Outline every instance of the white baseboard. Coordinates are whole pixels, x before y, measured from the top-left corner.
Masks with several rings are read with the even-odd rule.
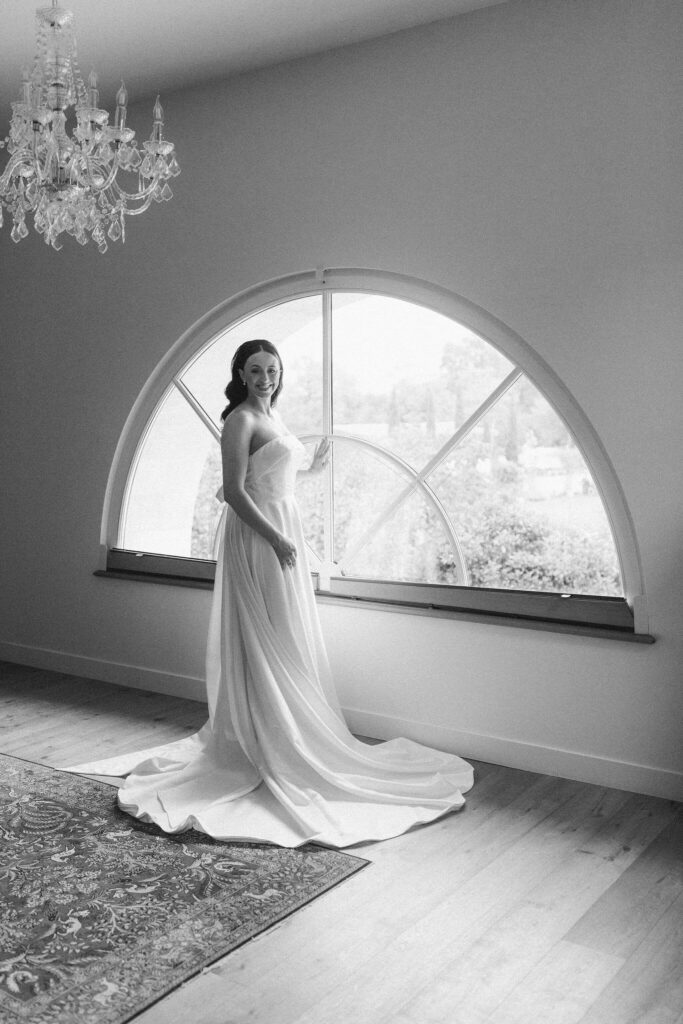
[[[205,702],[205,683],[203,679],[180,675],[143,667],[67,653],[67,652],[0,641],[0,660],[104,682]]]
[[[345,708],[344,713],[350,728],[357,735],[386,739],[404,735],[430,746],[458,754],[463,757],[519,769],[677,801],[683,801],[683,774],[665,769],[621,761],[484,734],[460,731],[446,727],[354,709]]]
[[[683,773],[495,736],[461,731],[443,726],[344,707],[344,713],[351,730],[358,735],[381,739],[405,736],[433,747],[457,753],[464,757],[510,767],[683,802]],[[206,699],[203,679],[53,650],[0,641],[0,660],[91,679],[201,701]]]

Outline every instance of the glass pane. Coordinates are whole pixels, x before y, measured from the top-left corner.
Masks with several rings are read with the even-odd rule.
[[[305,537],[310,550],[306,553],[311,570],[317,570],[319,563],[324,557],[324,499],[325,477],[324,473],[299,476],[297,482],[297,502],[300,509]],[[308,455],[308,462],[312,457],[316,443],[310,442],[305,445]]]
[[[334,445],[333,457],[334,475],[334,562],[345,561],[353,550],[363,541],[368,530],[376,530],[376,521],[384,515],[392,501],[411,483],[411,477],[375,454],[359,445],[337,441]]]
[[[451,319],[417,305],[397,299],[373,295],[339,293],[333,297],[334,431],[363,437],[397,454],[419,470],[511,370],[513,365],[492,346]]]
[[[564,425],[545,398],[525,377],[515,384],[428,480],[453,522],[465,555],[473,586],[612,596],[623,596],[616,551],[606,514],[588,467]],[[437,557],[446,569],[450,553],[445,548]]]
[[[360,550],[344,563],[343,575],[394,581],[435,583],[452,582],[451,576],[444,567],[446,551],[450,551],[450,563],[455,565],[454,558],[443,523],[436,513],[433,506],[420,490],[411,494]]]
[[[191,533],[191,558],[211,559],[216,557],[215,543],[218,524],[224,504],[216,499],[216,493],[222,486],[222,459],[219,445],[215,442],[208,450],[199,480],[193,511]]]
[[[214,496],[220,482],[220,458],[216,441],[176,388],[172,387],[160,404],[135,461],[123,515],[119,543],[123,548],[183,556],[211,557],[213,538],[221,506]]]
[[[284,366],[284,387],[277,405],[290,430],[296,433],[319,433],[322,426],[322,302],[320,294],[282,303],[254,314],[221,334],[197,355],[181,374],[181,379],[219,427],[226,402],[224,390],[230,378],[230,364],[235,351],[241,342],[254,338],[265,338],[273,342],[281,353]]]

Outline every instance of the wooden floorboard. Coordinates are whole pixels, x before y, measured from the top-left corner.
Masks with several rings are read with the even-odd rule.
[[[580,1020],[580,1024],[677,1024],[683,1005],[683,895],[679,895],[675,902],[667,909],[637,947],[618,973]]]
[[[597,951],[624,958],[630,956],[645,939],[661,917],[683,892],[683,810],[679,810],[674,819],[624,872],[599,900],[593,904],[569,932],[567,939]]]
[[[512,1024],[683,1024],[683,809],[672,802],[492,765],[475,764],[475,784],[462,811],[388,842],[360,845],[352,850],[372,861],[367,869],[223,959],[134,1019],[140,1024]],[[196,731],[207,717],[203,704],[0,662],[0,751],[58,768],[164,743]]]

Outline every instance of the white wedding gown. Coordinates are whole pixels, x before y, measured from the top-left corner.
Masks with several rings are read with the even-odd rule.
[[[356,740],[345,724],[333,687],[305,557],[305,541],[294,493],[296,476],[306,451],[293,434],[273,438],[250,456],[245,488],[268,519],[295,543],[300,556],[294,569],[282,569],[273,548],[225,505],[220,525],[220,540],[207,650],[209,720],[197,734],[164,746],[71,768],[79,773],[127,776],[117,795],[121,809],[172,834],[193,827],[218,839],[261,841],[293,848],[309,841],[335,847],[388,838],[461,807],[473,780],[471,766],[457,756],[437,751],[403,738],[372,745]]]

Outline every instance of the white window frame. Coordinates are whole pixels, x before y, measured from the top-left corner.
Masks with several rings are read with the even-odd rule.
[[[607,514],[618,557],[625,598],[594,598],[509,590],[328,578],[329,564],[317,582],[327,594],[407,609],[445,611],[480,617],[490,615],[522,625],[533,623],[566,630],[650,640],[643,574],[633,522],[619,481],[600,439],[585,414],[551,367],[514,331],[481,308],[448,290],[407,276],[373,270],[338,268],[293,274],[244,291],[213,308],[178,339],[150,376],[133,406],[120,437],[108,479],[102,521],[99,574],[210,587],[215,564],[191,559],[123,551],[117,547],[130,470],[158,404],[172,381],[214,435],[218,436],[216,425],[183,385],[179,375],[193,357],[223,330],[254,314],[286,301],[322,293],[325,311],[322,324],[330,324],[332,294],[342,292],[378,294],[418,304],[456,321],[498,349],[515,367],[501,387],[509,387],[521,373],[528,377],[563,420],[586,461]],[[331,370],[329,337],[324,339],[323,386],[325,416],[330,421]],[[329,547],[333,510],[328,499],[325,532]],[[426,466],[408,486],[425,488]],[[332,423],[323,422],[323,434],[331,433]]]

